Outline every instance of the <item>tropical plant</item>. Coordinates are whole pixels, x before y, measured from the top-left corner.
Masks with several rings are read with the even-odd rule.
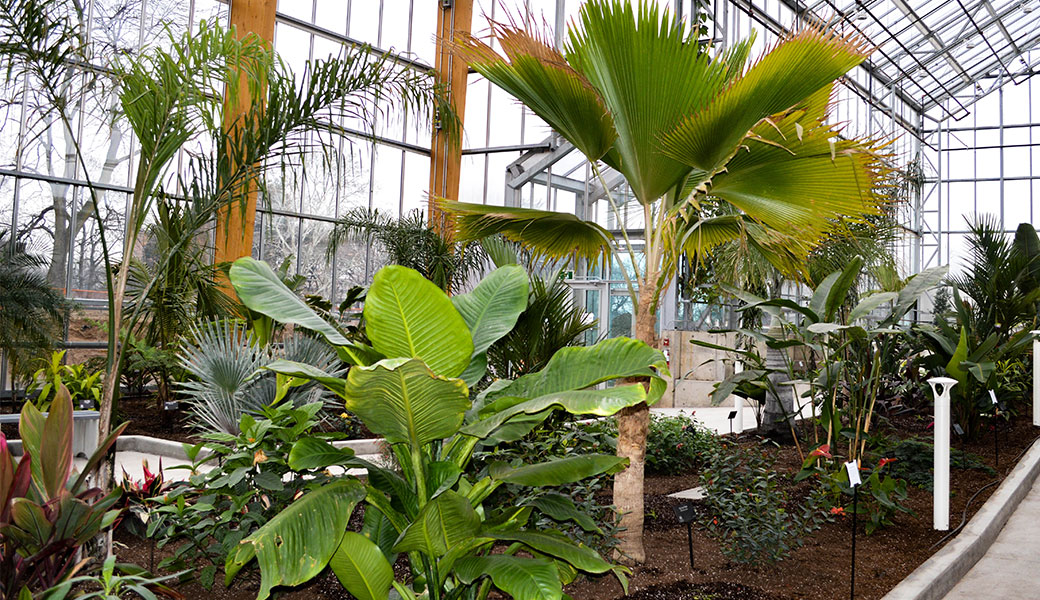
[[[37,393],[31,402],[40,410],[46,412],[62,386],[68,391],[75,406],[79,406],[80,400],[89,400],[92,408],[99,402],[102,389],[102,371],[92,371],[84,364],[63,364],[67,350],[54,351],[49,360],[34,373],[26,390],[28,394]]]
[[[622,269],[635,311],[635,337],[655,346],[656,308],[684,253],[696,258],[733,239],[753,246],[787,273],[804,273],[804,261],[813,245],[843,220],[877,212],[884,200],[874,193],[887,171],[873,141],[840,138],[837,130],[825,124],[835,80],[861,62],[870,54],[867,39],[809,27],[785,38],[755,64],[748,64],[753,40],[740,41],[721,53],[697,40],[698,32],[650,1],[592,0],[583,4],[562,52],[552,44],[552,35],[524,30],[515,22],[490,24],[491,36],[506,56],[473,36],[456,37],[453,52],[479,73],[518,99],[587,157],[613,211],[620,212],[600,163],[622,175],[643,216],[642,251],[637,253],[627,230],[622,230],[628,268]],[[616,241],[605,228],[572,215],[539,210],[445,202],[442,207],[454,215],[460,241],[500,233],[550,256],[598,259],[612,255]],[[625,513],[622,550],[638,563],[646,558],[642,542],[642,483],[649,407],[639,405],[620,414],[618,453],[632,462],[614,481],[615,504]],[[738,208],[735,214],[707,217],[701,208],[708,198],[717,198]]]
[[[480,244],[460,243],[444,238],[436,228],[427,223],[423,211],[415,210],[395,220],[373,208],[355,207],[340,217],[330,235],[326,255],[331,259],[340,245],[352,241],[360,241],[367,245],[377,242],[386,253],[388,264],[400,265],[414,269],[445,291],[456,291],[485,266],[487,258]]]
[[[161,196],[155,204],[155,220],[147,228],[149,238],[143,261],[132,257],[126,289],[127,309],[131,314],[139,314],[135,330],[129,333],[145,344],[167,353],[175,353],[183,333],[199,320],[231,316],[237,304],[222,288],[220,266],[212,263],[209,250],[200,240],[200,234],[218,217],[212,204],[202,203],[184,204]],[[171,398],[171,382],[176,372],[165,360],[150,363],[152,377],[157,385],[156,403],[159,408]],[[128,359],[124,353],[124,368]]]
[[[242,566],[258,558],[262,574],[260,598],[264,599],[275,585],[295,585],[312,578],[328,564],[349,593],[363,600],[385,598],[392,586],[403,598],[485,598],[493,587],[519,600],[562,597],[561,586],[581,572],[622,574],[595,552],[560,535],[527,527],[534,506],[492,506],[484,501],[506,482],[528,486],[563,485],[624,467],[626,458],[591,453],[533,464],[492,463],[486,476],[476,477],[468,467],[475,447],[519,440],[556,410],[606,417],[625,407],[656,400],[664,393],[666,368],[663,354],[633,339],[617,338],[586,348],[564,348],[541,371],[491,385],[474,403],[466,385],[481,380],[486,370],[484,351],[513,327],[528,298],[527,275],[520,266],[504,266],[487,275],[470,293],[450,297],[414,270],[398,266],[386,266],[375,275],[363,311],[369,347],[347,340],[280,283],[267,265],[245,257],[234,263],[229,275],[241,301],[252,309],[300,327],[313,328],[355,364],[342,380],[308,365],[283,361],[267,366],[280,374],[280,390],[315,379],[338,394],[372,432],[384,438],[401,471],[396,472],[350,457],[349,465],[368,468],[368,487],[349,478],[307,494],[244,541],[228,560],[225,570],[229,581]],[[290,455],[290,467],[322,470],[327,464],[344,463],[344,456],[326,443],[301,440]],[[414,591],[394,580],[393,567],[398,553],[408,553]],[[364,534],[344,531],[354,505],[366,501]],[[563,502],[545,510],[556,518],[569,513],[581,518],[572,503]],[[601,383],[649,377],[649,387],[635,384],[600,387]]]
[[[585,332],[595,330],[598,321],[586,319],[584,310],[574,304],[574,290],[562,280],[562,272],[558,271],[545,277],[532,275],[530,279],[530,293],[527,306],[518,319],[516,325],[503,337],[495,342],[488,350],[488,361],[491,374],[501,378],[514,378],[541,370],[556,352],[563,348],[583,344]]]
[[[775,562],[786,558],[792,550],[801,546],[806,535],[819,527],[823,519],[823,494],[815,490],[800,502],[792,502],[782,484],[784,476],[774,469],[771,461],[762,453],[752,450],[736,448],[723,450],[710,456],[703,472],[706,509],[701,522],[710,536],[719,541],[721,552],[734,562],[753,563],[764,561]]]
[[[104,457],[126,425],[122,425],[102,441],[78,474],[73,471],[73,406],[68,391],[60,385],[46,417],[29,402],[23,406],[19,424],[23,455],[16,463],[4,435],[0,433],[0,599],[26,598],[37,592],[53,588],[77,573],[86,564],[77,557],[81,546],[113,525],[120,511],[113,508],[119,497],[118,489],[106,495],[91,484],[88,474]]]
[[[798,379],[802,374],[797,371],[789,353],[793,349],[803,351],[810,364],[807,368],[811,386],[810,399],[827,435],[822,442],[814,425],[814,444],[836,445],[841,440],[849,442],[849,459],[857,459],[862,455],[880,401],[887,368],[896,369],[905,346],[900,339],[910,337],[910,327],[902,322],[907,313],[916,306],[922,295],[940,283],[947,273],[945,266],[925,270],[900,282],[901,290],[866,294],[849,309],[847,302],[864,263],[857,257],[842,270],[831,273],[816,288],[806,307],[789,299],[765,299],[734,289],[727,290],[747,303],[740,310],[759,308],[785,325],[780,336],[746,329],[738,332],[784,352],[785,365],[779,368],[770,366],[753,350],[728,348],[693,339],[693,344],[736,353],[751,367],[730,376],[718,384],[712,394],[713,403],[720,403],[733,393],[745,393],[749,389],[778,395],[774,379]],[[784,414],[799,414],[801,407],[785,407]]]
[[[345,49],[340,57],[311,62],[299,77],[279,60],[266,42],[255,35],[243,36],[204,22],[179,38],[173,34],[132,56],[118,56],[113,65],[122,117],[129,123],[139,148],[131,199],[128,203],[122,257],[117,270],[108,244],[100,211],[93,211],[100,233],[108,301],[108,350],[99,429],[108,432],[118,389],[118,370],[125,350],[118,337],[123,328],[134,331],[146,305],[140,302],[129,316],[123,314],[124,302],[137,240],[158,198],[168,197],[167,181],[174,180],[185,203],[198,212],[230,217],[230,209],[244,210],[251,189],[266,193],[263,174],[307,153],[323,152],[329,160],[334,146],[310,133],[339,131],[332,124],[347,116],[373,126],[382,114],[400,109],[419,113],[419,123],[426,123],[435,111],[448,134],[457,132],[456,117],[429,73],[397,68],[389,54],[376,54],[366,47]],[[69,86],[88,88],[92,70],[78,71],[72,65],[90,64],[88,37],[82,35],[85,16],[81,5],[67,0],[14,0],[0,5],[0,53],[5,57],[6,74],[33,88],[49,109],[48,118],[56,119],[68,132],[77,131],[74,109],[81,103],[70,100]],[[90,176],[92,169],[76,136],[69,135],[69,150],[83,171],[91,205],[101,206],[101,191]],[[175,160],[186,146],[204,137],[212,153],[188,151],[187,165],[177,170]],[[172,246],[156,268],[163,270],[181,253]],[[140,298],[149,298],[153,282],[140,291]],[[189,244],[191,235],[181,235],[178,244]]]
[[[335,376],[342,376],[343,370],[335,351],[319,340],[296,333],[286,336],[281,344],[262,345],[253,330],[234,320],[204,321],[191,327],[189,336],[181,349],[181,366],[191,378],[179,384],[180,392],[189,404],[195,427],[205,431],[236,436],[241,433],[239,426],[243,415],[258,415],[278,398],[274,373],[262,369],[271,363],[283,359],[310,364]],[[317,402],[321,405],[329,402],[335,396],[317,384],[292,388],[285,395],[289,404],[298,406]]]
[[[340,439],[339,435],[316,431],[323,403],[317,402],[296,406],[284,399],[275,404],[260,407],[255,415],[243,414],[237,424],[235,434],[219,433],[205,434],[205,442],[186,448],[192,473],[186,481],[178,482],[145,500],[143,507],[148,515],[146,536],[158,540],[158,547],[173,547],[172,554],[160,562],[159,569],[182,569],[193,574],[205,588],[212,587],[217,570],[235,550],[241,541],[281,512],[303,493],[334,482],[335,478],[325,471],[308,473],[306,478],[289,464],[294,444],[306,438],[305,444],[325,444]],[[337,456],[350,458],[350,449],[337,450]]]
[[[62,322],[69,305],[62,295],[49,284],[43,270],[46,265],[45,259],[30,252],[24,243],[12,238],[9,230],[0,228],[0,348],[8,358],[15,376],[21,376],[30,363],[51,349],[60,333]]]
[[[959,301],[967,311],[957,317],[959,324],[966,328],[971,340],[978,343],[996,333],[999,345],[1021,331],[1035,328],[1038,314],[1037,306],[1040,296],[1040,242],[1032,225],[1023,222],[1012,239],[1005,233],[998,219],[992,216],[978,215],[973,222],[969,221],[967,264],[964,269],[950,278],[951,283],[968,302]]]
[[[141,568],[131,564],[116,563],[116,555],[110,555],[104,561],[99,572],[95,575],[82,575],[70,578],[54,588],[46,591],[43,597],[47,600],[64,600],[75,588],[79,593],[74,597],[78,600],[119,600],[128,598],[131,593],[145,600],[155,600],[157,592],[176,598],[179,594],[163,583],[179,577],[179,573],[156,577]]]

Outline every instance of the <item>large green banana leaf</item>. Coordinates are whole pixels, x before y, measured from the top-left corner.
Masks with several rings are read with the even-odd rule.
[[[503,591],[515,600],[560,600],[562,596],[562,587],[554,563],[545,559],[522,558],[504,555],[492,555],[461,558],[455,564],[455,573],[465,583],[469,584],[486,575],[491,578],[495,586]]]
[[[309,306],[285,285],[267,263],[248,257],[241,257],[233,263],[229,273],[230,280],[240,300],[250,309],[283,323],[297,325],[321,334],[333,345],[350,345],[350,341],[331,325],[314,312]]]
[[[468,499],[454,491],[447,491],[425,505],[419,515],[401,534],[393,549],[394,552],[420,551],[429,556],[439,557],[445,554],[455,545],[474,537],[479,533],[481,520]]]
[[[366,323],[366,332],[375,350],[390,358],[420,358],[435,374],[456,378],[467,368],[473,353],[473,340],[464,320],[445,293],[415,270],[392,264],[377,271],[369,289],[363,311]]]
[[[353,479],[334,482],[306,494],[242,541],[240,546],[228,555],[225,567],[227,584],[242,567],[256,557],[261,570],[261,584],[257,600],[265,600],[275,586],[284,585],[292,586],[308,581],[323,570],[339,546],[354,508],[366,495],[364,485]]]
[[[357,415],[373,433],[383,436],[390,444],[407,443],[414,449],[432,441],[452,436],[461,426],[465,413],[471,406],[466,385],[462,380],[435,375],[421,360],[408,358],[382,359],[372,366],[355,366],[349,371],[346,379],[333,377],[314,367],[300,363],[281,360],[271,363],[267,368],[281,374],[316,380],[341,396],[347,409]]]
[[[541,371],[520,377],[510,385],[503,387],[488,395],[489,399],[508,396],[532,399],[541,396],[558,392],[584,389],[604,382],[626,378],[648,377],[650,381],[646,402],[651,405],[661,398],[667,386],[665,378],[670,375],[663,354],[640,341],[628,338],[620,337],[606,340],[589,347],[570,347],[559,350]]]
[[[346,590],[358,600],[386,600],[394,578],[393,569],[378,546],[366,537],[355,532],[347,532],[328,565]]]
[[[382,436],[391,444],[406,443],[416,450],[430,442],[450,437],[457,432],[470,405],[467,387],[462,380],[436,376],[421,360],[404,358],[383,360],[369,367],[353,367],[348,374],[344,395],[346,408],[359,417],[372,432]]]
[[[489,473],[493,479],[514,484],[539,487],[544,486],[557,486],[575,482],[602,473],[613,474],[628,466],[628,459],[611,455],[595,454],[585,454],[517,467],[513,467],[503,462],[493,463],[489,468]]]
[[[486,438],[515,417],[521,415],[538,415],[544,418],[548,416],[547,409],[558,408],[577,415],[611,416],[624,408],[646,402],[648,398],[646,390],[641,384],[628,384],[605,389],[577,390],[551,393],[529,400],[518,401],[513,397],[502,398],[484,408],[481,412],[485,417],[468,424],[461,428],[462,433],[482,439]]]
[[[512,542],[519,542],[541,553],[561,559],[578,569],[585,572],[598,574],[610,571],[614,567],[594,551],[586,546],[578,545],[559,535],[530,531],[510,531],[499,533],[487,533],[488,536],[498,540]]]
[[[523,268],[516,265],[508,265],[496,269],[482,279],[472,292],[457,295],[452,298],[452,302],[465,321],[471,333],[474,347],[470,365],[463,374],[462,378],[470,385],[479,381],[486,371],[487,366],[486,357],[481,357],[492,344],[510,331],[527,305],[529,289],[527,275]]]

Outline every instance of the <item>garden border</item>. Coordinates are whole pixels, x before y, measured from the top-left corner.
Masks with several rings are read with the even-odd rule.
[[[1040,440],[1036,440],[996,490],[960,533],[885,595],[881,600],[939,600],[949,593],[988,550],[1022,500],[1029,492],[1040,473]]]

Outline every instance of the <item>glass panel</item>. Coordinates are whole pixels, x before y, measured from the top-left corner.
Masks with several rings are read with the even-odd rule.
[[[315,294],[330,298],[332,291],[332,267],[330,262],[326,260],[326,251],[333,224],[328,222],[307,219],[303,219],[301,229],[300,257],[298,267],[298,272],[307,278],[300,290],[306,294]]]
[[[634,331],[633,314],[633,306],[631,298],[627,295],[610,295],[610,301],[607,337],[610,338],[622,336],[632,336]]]

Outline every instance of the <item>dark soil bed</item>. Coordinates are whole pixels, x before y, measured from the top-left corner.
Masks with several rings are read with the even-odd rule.
[[[665,497],[669,494],[698,485],[696,476],[647,478],[646,487],[646,563],[633,571],[627,598],[673,600],[827,600],[848,597],[851,553],[850,539],[851,521],[846,517],[824,525],[805,540],[805,545],[777,564],[736,564],[725,559],[716,543],[695,526],[693,530],[694,566],[691,570],[686,527],[678,522],[672,508],[683,501]],[[898,514],[893,527],[882,529],[869,536],[864,535],[861,523],[857,539],[856,599],[879,599],[942,546],[939,542],[947,533],[932,530],[932,492],[911,487],[907,504],[917,515]],[[970,498],[998,478],[978,470],[951,469],[951,527],[956,528],[963,518],[970,519],[998,486],[993,485],[983,490],[966,506]],[[1006,433],[1001,430],[999,478],[1003,478],[1040,433],[1027,419],[1021,418],[1013,422]],[[609,600],[622,597],[621,586],[610,576],[573,583],[567,591],[576,600]],[[994,468],[993,433],[986,433],[978,441],[964,445],[954,442],[954,447],[977,455]],[[777,448],[776,468],[793,473],[801,465],[794,447]],[[901,431],[917,429],[917,423],[897,423]]]
[[[627,598],[648,600],[831,600],[848,596],[851,551],[850,544],[850,523],[848,516],[824,525],[805,540],[805,545],[777,564],[735,564],[724,558],[717,544],[695,525],[693,529],[694,567],[690,568],[686,526],[679,524],[672,509],[680,502],[666,495],[698,485],[697,474],[667,477],[651,476],[646,479],[646,564],[634,569]],[[868,536],[860,529],[857,541],[856,599],[879,599],[942,546],[943,533],[932,530],[932,492],[911,487],[908,505],[917,515],[898,514],[895,525]],[[1020,455],[1040,434],[1025,418],[1018,418],[1000,438],[1000,463],[997,477],[978,470],[951,470],[951,527],[974,515],[997,486],[986,487],[967,505],[969,499],[988,484],[1006,476]],[[203,597],[224,600],[252,600],[258,591],[259,577],[255,571],[241,573],[230,589],[222,587],[220,572],[213,590],[206,590],[194,581],[176,588],[188,598]],[[580,579],[565,590],[576,600],[611,600],[623,597],[620,585],[611,575],[594,579]],[[299,600],[315,598],[350,599],[328,570],[305,587],[283,593],[281,597]],[[161,550],[150,556],[151,542],[120,533],[116,536],[119,560],[147,566],[167,555]],[[985,433],[978,441],[963,445],[955,441],[954,447],[972,452],[994,468],[993,433]],[[801,465],[794,447],[773,448],[777,469],[793,473]],[[927,424],[918,419],[894,424],[899,431],[926,435]],[[740,443],[758,446],[759,439],[745,434]],[[398,577],[404,576],[403,565],[398,564]]]

